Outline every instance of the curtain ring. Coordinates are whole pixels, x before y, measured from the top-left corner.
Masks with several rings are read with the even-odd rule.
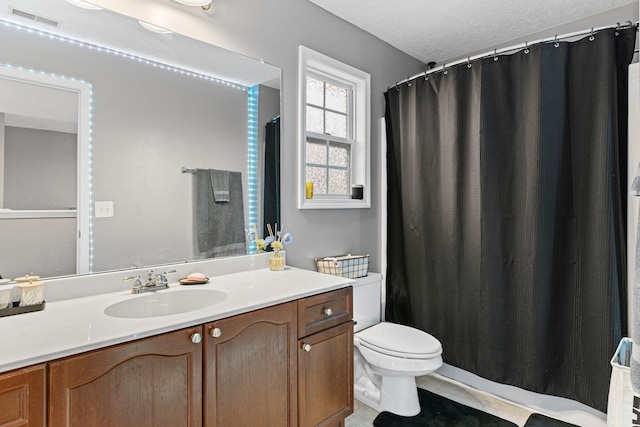
[[[497,50],[498,49],[494,49],[494,55],[493,57],[494,61],[498,61]]]
[[[554,40],[554,46],[555,48],[559,47],[559,44],[557,35],[556,33]]]
[[[616,26],[615,36],[619,36],[621,27],[620,22],[618,22],[617,21]]]
[[[427,81],[429,80],[428,74],[428,70],[425,70],[424,76],[424,80]]]
[[[395,86],[397,92],[399,92],[398,81]]]
[[[594,41],[595,37],[594,36],[594,29],[592,26],[590,35],[589,40],[590,41]]]
[[[446,63],[444,64],[443,65],[442,71],[444,75],[448,74],[448,70],[446,70]]]
[[[470,60],[470,56],[468,56],[467,59],[467,68],[471,68],[472,66]]]
[[[412,84],[409,77],[407,79],[407,85],[409,88]]]
[[[529,41],[525,41],[525,48],[524,53],[527,54],[529,53],[528,42]]]

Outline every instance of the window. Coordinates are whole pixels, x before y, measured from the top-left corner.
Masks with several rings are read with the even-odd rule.
[[[369,170],[369,105],[370,75],[366,73],[300,45],[299,129],[300,137],[299,208],[304,209],[335,208],[363,208],[370,207]],[[352,186],[362,186],[362,198],[352,198]],[[311,182],[313,186],[313,197],[306,191]]]

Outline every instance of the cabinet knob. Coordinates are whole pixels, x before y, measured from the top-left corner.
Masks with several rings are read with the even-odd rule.
[[[311,344],[307,343],[305,343],[304,345],[303,343],[302,349],[307,352],[310,352],[312,347]]]
[[[210,333],[211,333],[211,336],[215,338],[219,338],[222,334],[222,333],[221,329],[216,327],[217,328],[213,328]]]
[[[328,307],[324,309],[324,314],[327,316],[332,316],[333,314],[333,310],[330,308]]]
[[[192,343],[197,344],[198,344],[201,342],[202,338],[201,334],[199,333],[193,333],[190,338]]]

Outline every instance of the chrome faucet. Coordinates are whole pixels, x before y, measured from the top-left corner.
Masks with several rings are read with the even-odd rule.
[[[166,277],[167,274],[175,273],[175,270],[154,274],[153,270],[148,270],[146,273],[146,277],[143,284],[139,275],[126,277],[122,281],[135,280],[131,289],[131,293],[136,294],[164,289],[168,289],[168,281]]]

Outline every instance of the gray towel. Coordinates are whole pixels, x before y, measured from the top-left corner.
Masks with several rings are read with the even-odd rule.
[[[636,234],[636,248],[635,259],[628,262],[635,262],[634,273],[633,287],[632,339],[633,343],[632,350],[632,354],[630,366],[630,376],[632,388],[636,393],[640,393],[640,215],[638,221],[638,228]],[[640,196],[640,164],[637,173],[630,190],[630,193],[635,196]]]
[[[196,227],[197,249],[200,256],[205,258],[242,255],[246,255],[246,243],[244,223],[242,176],[240,172],[228,172],[229,190],[229,201],[225,203],[217,203],[214,198],[211,170],[197,169],[195,177],[196,207],[195,212],[196,216],[195,223]]]
[[[229,171],[225,170],[215,170],[211,169],[210,172],[211,183],[213,190],[213,195],[215,203],[225,202],[230,202],[229,179]]]

